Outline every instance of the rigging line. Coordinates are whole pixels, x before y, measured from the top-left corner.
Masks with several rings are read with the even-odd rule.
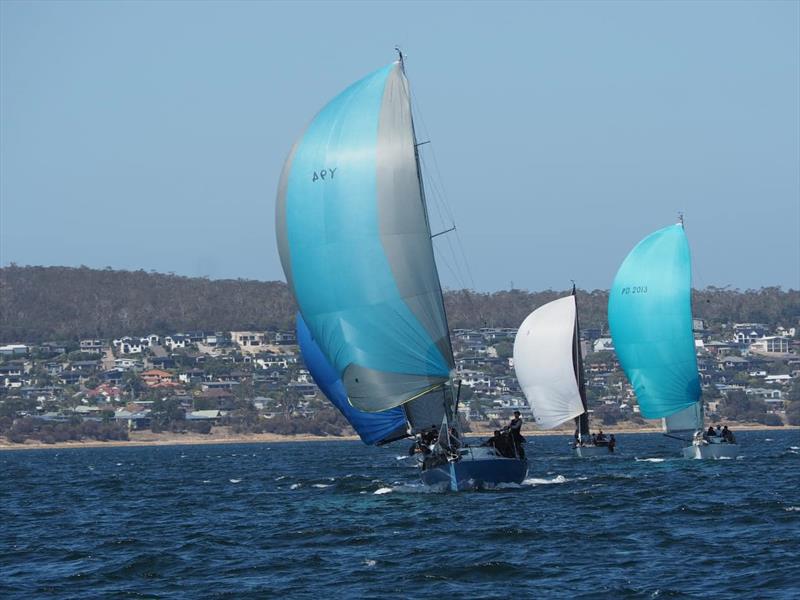
[[[457,254],[449,235],[447,241],[454,267],[454,276],[456,274],[458,286],[466,287],[467,282],[462,265]],[[447,227],[447,222],[442,214],[440,197],[438,193],[434,193],[428,197],[432,199],[438,216],[441,222],[443,227]],[[431,185],[427,188],[431,191],[438,192],[438,188],[435,182],[426,177],[426,179]],[[423,166],[423,175],[429,170],[424,160],[420,160]],[[448,231],[455,229],[455,225],[452,221],[453,225]],[[444,251],[442,248],[440,252]]]
[[[450,222],[454,224],[455,220],[452,209],[447,199],[447,192],[445,188],[435,149],[433,144],[431,144],[431,151],[436,178],[432,177],[433,172],[429,172],[429,180],[433,181],[441,198],[445,213],[449,216]],[[475,281],[470,264],[465,251],[463,241],[458,231],[456,231],[456,239],[460,256],[460,261],[456,258],[456,262],[463,263],[465,271],[468,277],[470,285],[469,286],[472,290],[476,289]],[[425,139],[431,139],[430,132],[415,95],[411,95],[411,99],[412,105],[420,123],[425,132]],[[454,248],[453,253],[455,258],[457,254]]]
[[[463,249],[463,244],[457,230],[456,231],[456,242],[458,245],[458,252],[449,235],[447,242],[453,261],[458,271],[459,277],[459,284],[465,289],[469,287],[474,288],[474,279],[472,275],[466,255]],[[437,213],[445,227],[447,223],[442,212],[440,190],[435,179],[428,176],[431,184],[428,188],[435,192],[434,196]],[[426,172],[431,171],[423,160],[423,165],[426,165]]]

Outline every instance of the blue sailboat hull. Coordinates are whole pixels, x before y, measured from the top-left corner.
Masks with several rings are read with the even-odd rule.
[[[525,480],[528,470],[528,463],[525,459],[501,457],[487,448],[469,448],[462,450],[460,459],[453,462],[447,462],[421,471],[421,478],[424,484],[431,486],[442,487],[455,491],[471,490],[494,486],[500,484],[520,484]]]

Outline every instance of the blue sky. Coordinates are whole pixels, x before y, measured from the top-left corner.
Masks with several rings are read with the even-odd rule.
[[[393,60],[396,43],[405,49],[420,136],[433,142],[422,148],[434,230],[447,228],[453,213],[458,231],[435,239],[440,270],[445,287],[474,286],[478,290],[567,288],[572,278],[583,288],[608,288],[619,263],[638,240],[684,213],[694,260],[695,286],[800,286],[800,2],[273,3],[4,2],[0,12],[0,263],[136,268],[219,278],[283,279],[274,239],[274,200],[279,173],[288,150],[316,111],[349,83]]]

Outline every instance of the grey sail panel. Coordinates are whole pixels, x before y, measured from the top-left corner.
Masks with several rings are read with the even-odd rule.
[[[350,403],[356,408],[369,412],[380,412],[402,404],[416,397],[430,389],[441,387],[447,378],[428,377],[423,379],[419,374],[411,374],[395,373],[370,369],[353,363],[346,368],[342,380],[347,390]]]
[[[405,303],[436,344],[451,370],[454,363],[438,274],[436,268],[430,231],[418,173],[408,81],[399,65],[387,77],[379,120],[377,150],[377,195],[380,236],[396,284]]]
[[[425,430],[429,430],[433,424],[439,427],[443,420],[445,413],[445,389],[441,386],[403,405],[411,429],[411,433],[415,434]]]

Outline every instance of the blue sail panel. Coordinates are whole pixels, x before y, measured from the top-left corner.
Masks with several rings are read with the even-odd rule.
[[[688,243],[682,224],[677,224],[657,231],[642,240],[627,256],[616,275],[609,295],[608,320],[617,356],[636,394],[642,414],[646,418],[660,418],[669,416],[698,402],[701,394],[692,324],[691,301],[691,257]]]
[[[417,171],[407,82],[398,63],[379,69],[346,89],[319,112],[291,151],[282,174],[276,210],[278,245],[284,270],[309,330],[345,385],[351,403],[360,409],[377,412],[401,405],[448,381],[453,363],[443,304]]]
[[[349,403],[346,390],[336,370],[332,367],[312,336],[300,313],[297,313],[296,320],[297,339],[305,363],[314,381],[333,405],[341,412],[356,431],[364,443],[370,445],[402,435],[406,428],[406,419],[403,409],[398,407],[377,413],[369,413],[356,409]]]

